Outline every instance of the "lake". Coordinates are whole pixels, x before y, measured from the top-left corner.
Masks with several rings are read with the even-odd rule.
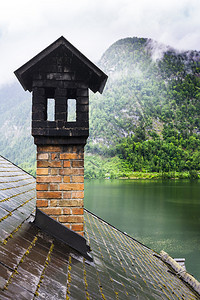
[[[85,180],[85,207],[92,212],[119,229],[127,233],[144,244],[158,252],[162,250],[166,251],[169,255],[175,258],[186,258],[186,270],[200,281],[200,181],[171,180],[167,181],[139,180]]]

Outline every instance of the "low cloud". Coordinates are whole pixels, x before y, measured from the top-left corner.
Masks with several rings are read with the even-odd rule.
[[[92,61],[96,62],[107,48],[114,42],[119,39],[133,36],[150,38],[179,49],[187,50],[192,49],[200,50],[200,0],[151,0],[100,0],[75,0],[70,2],[65,0],[42,0],[28,1],[22,0],[14,1],[8,0],[1,3],[0,20],[0,47],[1,51],[0,62],[0,86],[14,80],[13,71],[19,67],[24,63],[59,37],[63,35]]]

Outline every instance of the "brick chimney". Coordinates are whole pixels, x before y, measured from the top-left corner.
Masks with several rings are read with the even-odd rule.
[[[37,208],[64,225],[70,229],[82,235],[84,234],[84,218],[83,214],[84,200],[84,149],[89,133],[89,99],[88,94],[90,89],[94,92],[98,91],[102,94],[107,78],[107,76],[64,38],[65,37],[61,37],[17,70],[15,74],[25,90],[32,92],[32,134],[34,138],[34,142],[37,146],[37,168],[36,172]],[[74,108],[74,115],[70,115],[70,108]]]

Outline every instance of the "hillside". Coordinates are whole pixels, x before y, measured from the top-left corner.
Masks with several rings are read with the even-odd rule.
[[[148,39],[128,38],[115,42],[105,53],[101,59],[99,65],[109,76],[108,84],[102,96],[96,95],[92,98],[91,105],[91,114],[90,139],[93,143],[97,143],[109,145],[115,143],[116,139],[129,136],[138,133],[139,129],[144,129],[146,136],[150,136],[153,131],[162,137],[162,132],[164,124],[172,123],[174,128],[181,132],[184,136],[193,133],[200,133],[200,79],[200,52],[194,51],[178,52],[171,48],[157,43]]]
[[[87,178],[111,176],[112,170],[117,176],[122,176],[135,171],[147,172],[196,171],[200,170],[200,52],[196,51],[179,52],[168,46],[162,45],[150,39],[138,38],[126,38],[115,43],[104,53],[99,63],[100,68],[109,76],[103,95],[91,94],[90,99],[90,136],[86,150],[88,156],[86,160],[86,174]],[[20,85],[16,84],[0,90],[0,153],[30,171],[34,168],[35,156],[35,148],[30,132],[30,126],[31,94],[24,92]],[[97,157],[97,153],[101,158]]]
[[[33,143],[33,139],[31,135],[31,94],[24,91],[20,85],[17,83],[0,89],[0,154],[5,157],[9,159],[16,164],[26,168],[26,170],[32,172],[35,167],[35,147]]]
[[[126,163],[126,173],[135,171],[150,172],[166,172],[200,170],[200,52],[196,51],[181,52],[148,39],[128,38],[116,42],[105,52],[100,61],[99,66],[108,74],[109,79],[103,96],[96,95],[92,97],[90,113],[90,137],[87,151],[93,154],[97,153],[104,156],[111,157],[117,156]],[[97,173],[97,168],[90,166],[93,170]],[[100,173],[106,173],[105,167]],[[91,176],[92,171],[87,175]]]

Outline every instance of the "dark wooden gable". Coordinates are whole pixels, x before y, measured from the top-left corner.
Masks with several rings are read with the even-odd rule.
[[[61,37],[17,70],[16,69],[15,74],[25,90],[29,90],[31,92],[33,88],[34,81],[43,80],[43,85],[49,86],[49,80],[51,80],[51,87],[54,80],[57,81],[61,80],[68,81],[82,82],[83,83],[94,92],[98,91],[102,93],[107,80],[107,75],[105,74],[95,65],[88,59],[78,50],[63,37]]]
[[[32,103],[32,132],[35,144],[85,144],[89,133],[89,95],[88,88],[94,92],[98,92],[102,93],[107,80],[107,76],[78,50],[63,37],[61,37],[14,72],[25,90],[29,90],[33,94]],[[75,116],[72,122],[69,115],[70,101],[74,101],[75,110],[74,112]],[[53,106],[53,119],[49,118],[48,114],[49,104],[52,100]]]

